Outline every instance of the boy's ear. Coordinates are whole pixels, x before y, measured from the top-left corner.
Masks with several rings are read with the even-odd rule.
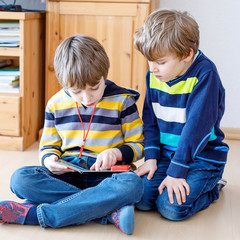
[[[194,53],[192,48],[191,48],[188,56],[184,58],[184,61],[187,62],[191,61],[193,57]]]

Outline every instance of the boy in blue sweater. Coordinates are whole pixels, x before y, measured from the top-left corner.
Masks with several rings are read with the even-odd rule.
[[[219,184],[222,176],[227,157],[228,148],[227,144],[223,143],[224,135],[219,126],[225,108],[224,103],[225,93],[215,65],[199,49],[199,27],[195,20],[185,12],[165,10],[155,10],[146,20],[142,28],[135,32],[134,36],[136,49],[140,51],[148,61],[149,67],[146,77],[147,88],[143,112],[144,131],[145,143],[144,141],[145,163],[135,171],[144,180],[144,194],[140,202],[135,205],[141,210],[149,210],[157,208],[161,215],[170,220],[182,220],[187,218],[199,211],[205,209],[215,200],[219,199],[219,190],[226,183]]]

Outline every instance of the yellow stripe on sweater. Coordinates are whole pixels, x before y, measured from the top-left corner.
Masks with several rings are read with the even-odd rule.
[[[192,92],[195,85],[197,84],[198,80],[196,77],[188,78],[185,80],[177,83],[172,86],[169,86],[167,83],[163,82],[162,82],[154,76],[155,75],[151,73],[150,78],[150,88],[156,89],[170,94],[185,94],[190,93]]]

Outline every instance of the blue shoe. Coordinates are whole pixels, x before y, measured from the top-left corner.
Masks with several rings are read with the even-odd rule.
[[[133,233],[135,222],[134,207],[131,205],[127,205],[129,206],[125,206],[114,212],[108,215],[108,220],[121,230],[124,233],[129,235]]]
[[[0,203],[0,223],[7,223],[24,224],[26,217],[30,209],[30,208],[34,207],[34,205],[27,203],[19,203],[11,201],[3,201],[1,202]]]

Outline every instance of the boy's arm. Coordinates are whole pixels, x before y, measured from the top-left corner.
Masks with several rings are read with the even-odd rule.
[[[189,166],[193,161],[196,156],[202,151],[207,144],[211,135],[211,140],[217,139],[214,133],[214,126],[219,124],[218,119],[223,115],[224,109],[224,90],[221,84],[218,74],[214,71],[210,71],[203,76],[198,82],[194,88],[192,93],[190,94],[186,108],[186,122],[181,134],[181,136],[174,156],[167,171],[167,175],[178,178],[186,178],[188,172]]]
[[[158,127],[155,115],[152,107],[152,103],[150,89],[149,87],[150,83],[150,72],[149,70],[146,76],[146,86],[147,88],[144,103],[143,113],[144,133],[144,148],[145,160],[151,159],[155,159],[159,160],[160,158],[160,131]]]
[[[122,128],[122,133],[124,137],[124,143],[121,147],[116,147],[121,151],[122,157],[123,162],[124,160],[124,164],[129,164],[134,161],[138,160],[143,157],[143,126],[142,121],[139,116],[139,115],[135,101],[133,97],[127,97],[120,115],[120,117]]]
[[[49,104],[48,104],[46,108],[45,115],[44,127],[42,135],[40,142],[40,160],[42,165],[44,165],[44,159],[52,155],[56,155],[59,158],[62,154],[61,148],[62,142],[62,141],[55,126],[55,120],[53,107]]]
[[[140,119],[134,98],[130,97],[126,97],[122,110],[120,114],[120,118],[122,129],[122,133],[124,140],[121,146],[107,149],[102,152],[98,154],[96,161],[90,169],[98,171],[101,170],[109,169],[117,163],[117,161],[123,161],[123,164],[130,164],[134,161],[140,159],[143,155],[143,133],[142,128],[143,128],[141,119]]]

